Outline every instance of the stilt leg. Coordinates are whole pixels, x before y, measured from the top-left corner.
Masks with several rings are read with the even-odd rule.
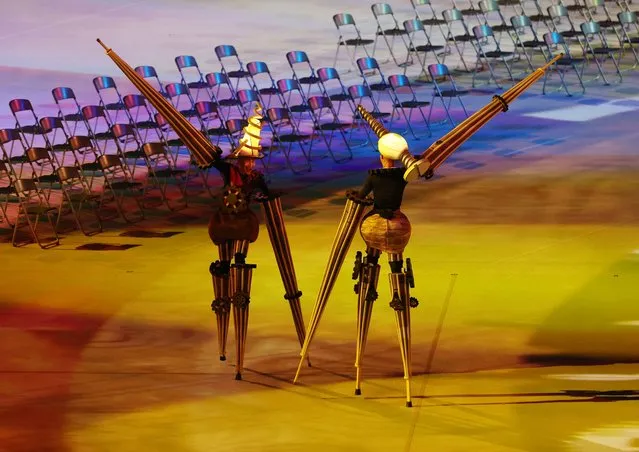
[[[372,311],[373,305],[378,296],[376,289],[378,281],[380,267],[378,261],[381,252],[373,248],[367,248],[367,256],[362,264],[359,261],[360,252],[356,261],[353,278],[359,280],[355,287],[355,291],[358,295],[357,334],[356,357],[355,363],[356,371],[356,382],[355,395],[361,395],[361,375],[362,361],[366,344]]]
[[[242,375],[248,326],[251,284],[252,280],[252,273],[256,265],[245,263],[246,252],[248,251],[248,241],[237,241],[235,245],[235,262],[231,267],[231,300],[233,308],[234,325],[235,329],[236,355],[236,380],[242,380]]]
[[[417,306],[417,300],[410,297],[410,290],[409,288],[412,283],[412,273],[408,259],[407,261],[409,272],[402,272],[402,261],[401,254],[389,254],[389,261],[391,268],[391,272],[389,276],[392,298],[390,305],[395,311],[396,317],[396,324],[404,371],[404,377],[406,385],[406,407],[412,407],[411,390],[411,377],[412,373],[411,362],[411,341],[410,318],[410,308]]]
[[[216,315],[218,342],[218,348],[221,362],[226,360],[226,347],[230,318],[231,301],[230,296],[231,287],[230,270],[230,263],[232,258],[233,246],[233,241],[228,241],[218,245],[219,256],[219,260],[212,263],[209,269],[212,279],[214,294],[214,299],[211,306]]]

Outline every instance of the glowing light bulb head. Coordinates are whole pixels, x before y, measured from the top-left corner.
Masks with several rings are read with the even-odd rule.
[[[381,155],[386,158],[392,160],[400,160],[403,154],[408,151],[408,143],[401,135],[394,133],[388,133],[379,138],[378,143],[378,149]]]

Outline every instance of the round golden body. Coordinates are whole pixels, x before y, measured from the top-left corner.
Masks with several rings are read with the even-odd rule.
[[[401,211],[397,210],[393,214],[392,218],[388,219],[382,217],[378,214],[373,214],[365,217],[360,226],[360,233],[367,246],[388,253],[395,254],[403,252],[409,241],[411,234],[411,225],[407,217]]]

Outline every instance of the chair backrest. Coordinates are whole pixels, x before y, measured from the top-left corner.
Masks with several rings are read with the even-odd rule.
[[[198,114],[202,116],[214,114],[218,114],[218,108],[216,104],[210,101],[200,101],[195,104],[195,108]]]
[[[237,57],[238,55],[236,50],[234,46],[232,45],[217,45],[214,50],[218,59],[222,59],[222,58],[234,56]]]
[[[298,82],[296,80],[292,79],[281,79],[276,82],[278,90],[282,93],[286,93],[292,91],[296,91],[294,90],[300,91],[300,87]]]
[[[328,97],[322,96],[313,96],[308,99],[309,106],[313,110],[320,110],[326,108],[332,108],[332,103]]]
[[[147,157],[151,157],[159,155],[166,155],[166,150],[163,144],[157,142],[153,142],[144,144],[142,148],[144,153]]]
[[[122,123],[113,125],[111,129],[113,134],[117,138],[128,136],[135,136],[135,130],[131,124],[123,124]]]
[[[88,137],[84,136],[73,136],[69,138],[68,142],[70,146],[74,151],[78,151],[84,149],[94,147],[91,141]]]
[[[51,157],[48,150],[46,148],[36,147],[31,147],[26,151],[26,155],[29,161],[33,163],[39,162],[44,160],[51,161]]]
[[[424,30],[424,26],[421,20],[414,18],[415,19],[404,20],[403,25],[404,29],[409,33],[413,33],[417,31]]]
[[[30,192],[38,191],[37,185],[34,179],[19,179],[14,182],[15,191],[19,194],[26,194]]]
[[[623,11],[623,12],[618,13],[617,17],[619,22],[622,24],[626,25],[633,24],[637,24],[637,16],[636,12],[627,11]]]
[[[9,102],[10,111],[11,110],[13,114],[24,111],[33,111],[33,109],[32,105],[30,101],[26,99],[14,99]]]
[[[368,97],[372,98],[372,93],[369,87],[362,85],[352,85],[348,87],[348,92],[350,96],[354,99]]]
[[[444,64],[430,64],[427,68],[430,76],[434,79],[444,77],[450,77],[450,72],[448,66]]]
[[[276,123],[284,121],[290,121],[290,115],[287,109],[282,107],[272,107],[267,110],[266,115],[269,121],[273,123]]]
[[[40,126],[44,133],[47,133],[55,129],[60,129],[64,130],[62,120],[58,117],[44,117],[39,120]]]
[[[583,34],[586,35],[591,35],[598,34],[602,31],[601,30],[599,23],[592,21],[588,22],[587,22],[580,24],[580,28]]]
[[[198,68],[199,67],[196,60],[194,56],[188,55],[181,55],[176,57],[175,58],[175,62],[178,69],[180,69],[192,67]]]
[[[543,35],[543,36],[544,41],[548,46],[565,45],[565,41],[563,36],[558,32],[548,32]]]
[[[395,74],[388,77],[388,82],[392,88],[410,87],[412,91],[412,88],[409,79],[406,75],[400,74]]]
[[[364,57],[357,59],[356,63],[360,71],[363,72],[374,70],[381,70],[378,62],[375,58],[371,57]]]
[[[105,111],[103,107],[98,105],[90,105],[82,107],[82,114],[86,121],[99,117],[102,117],[106,119]]]
[[[207,83],[210,87],[214,87],[222,85],[230,85],[227,75],[221,72],[213,72],[206,74],[205,78]]]
[[[129,94],[123,97],[123,101],[127,109],[132,109],[138,107],[143,107],[147,106],[146,101],[143,95],[137,94]]]
[[[302,63],[310,63],[310,61],[306,52],[302,51],[291,51],[286,54],[287,61],[291,67],[295,64]]]
[[[259,96],[256,90],[248,89],[243,89],[238,91],[237,92],[237,97],[240,103],[244,105],[248,103],[255,102],[259,102]]]
[[[567,9],[564,5],[558,4],[554,4],[556,5],[552,5],[547,8],[548,15],[552,18],[569,17],[569,13]]]
[[[122,161],[117,155],[111,154],[103,154],[98,158],[98,162],[100,166],[103,170],[107,170],[115,168],[118,169],[123,169]]]
[[[252,61],[254,62],[249,62],[247,65],[247,69],[250,75],[255,75],[265,73],[271,74],[270,73],[267,63],[266,63],[262,61]]]
[[[500,12],[500,9],[498,4],[496,0],[483,0],[479,2],[479,6],[482,12],[485,13],[496,12]]]
[[[322,82],[325,82],[331,80],[341,80],[338,72],[335,68],[331,67],[325,67],[317,69],[317,74],[319,78]]]
[[[113,78],[108,76],[101,76],[93,78],[93,83],[95,88],[98,92],[103,90],[110,89],[117,89],[115,82]]]
[[[152,66],[139,66],[134,69],[136,73],[142,77],[143,78],[158,78],[157,72],[155,68]]]
[[[74,92],[71,88],[67,87],[57,87],[52,90],[52,95],[53,97],[56,102],[69,99],[76,99]]]
[[[338,29],[338,31],[341,26],[349,25],[356,26],[355,21],[351,13],[340,13],[334,15],[333,18],[334,23]]]
[[[57,169],[56,173],[60,181],[64,183],[68,184],[74,181],[82,180],[82,176],[80,171],[78,167],[74,166],[64,166]]]
[[[477,25],[472,28],[472,31],[474,35],[478,40],[494,36],[493,32],[492,27],[486,24],[480,24],[482,25]]]
[[[165,85],[165,90],[167,94],[170,98],[176,97],[182,95],[188,95],[189,93],[188,87],[182,83],[170,83]]]
[[[519,15],[517,16],[512,16],[510,19],[511,25],[516,29],[532,27],[532,23],[529,17],[525,15]]]
[[[18,131],[14,129],[0,129],[0,143],[5,144],[14,141],[21,141],[21,139],[20,135]]]
[[[372,12],[375,17],[386,15],[393,15],[393,11],[391,6],[387,3],[376,3],[371,6],[371,8]]]
[[[226,129],[232,134],[237,133],[243,130],[243,129],[248,123],[246,120],[235,118],[231,119],[229,119],[225,121]]]
[[[463,15],[461,11],[455,8],[451,9],[445,10],[441,13],[443,18],[446,22],[464,21]]]

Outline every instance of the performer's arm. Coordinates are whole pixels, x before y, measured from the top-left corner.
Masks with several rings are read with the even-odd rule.
[[[256,172],[255,185],[255,189],[263,194],[263,195],[268,196],[270,192],[269,191],[268,185],[267,185],[263,174],[259,172]]]
[[[222,159],[218,159],[213,162],[212,167],[218,170],[223,178],[225,186],[226,184],[227,186],[230,180],[231,172],[232,165],[228,162]]]
[[[369,194],[371,193],[373,189],[372,177],[370,174],[361,188],[358,193],[359,198],[364,198]]]

